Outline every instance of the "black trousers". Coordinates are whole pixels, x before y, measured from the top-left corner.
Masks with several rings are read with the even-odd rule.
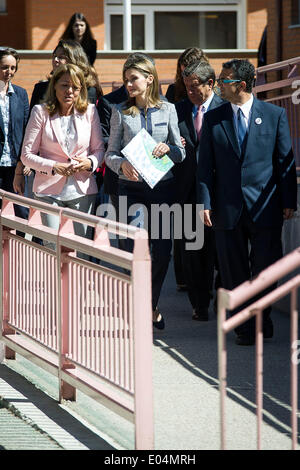
[[[13,182],[15,171],[15,167],[8,167],[0,166],[0,189],[1,189],[8,192],[15,193],[14,189],[13,188]],[[26,219],[28,218],[28,208],[18,205],[14,204],[14,208],[15,214],[18,217]],[[2,204],[2,201],[0,201],[0,204]]]
[[[214,272],[216,248],[215,247],[215,239],[213,230],[209,227],[204,226],[204,240],[202,248],[196,250],[188,248],[188,244],[192,244],[195,240],[186,238],[185,233],[189,233],[191,228],[194,233],[197,229],[196,218],[200,219],[195,201],[196,199],[194,193],[186,202],[192,209],[192,219],[188,221],[189,227],[185,227],[182,239],[179,240],[180,248],[181,263],[183,268],[183,274],[187,288],[189,299],[194,310],[205,309],[209,307],[210,301],[213,295],[213,290]],[[182,205],[182,214],[184,215],[185,205]],[[183,216],[183,223],[187,224],[187,219]]]
[[[138,215],[139,223],[134,223],[135,216],[129,216],[128,211],[127,214],[122,214],[122,204],[119,203],[119,221],[146,228],[148,228],[150,249],[152,265],[152,307],[154,311],[157,306],[161,290],[168,268],[171,256],[172,245],[171,226],[171,220],[166,221],[163,213],[159,214],[159,217],[154,219],[151,213],[151,208],[164,204],[170,206],[174,202],[175,188],[173,179],[160,181],[152,190],[146,182],[133,182],[119,179],[119,197],[126,196],[128,209],[134,205]],[[129,239],[124,240],[127,251],[132,251],[133,247],[133,241]],[[163,232],[163,226],[169,231],[169,235]],[[141,210],[137,209],[140,204]],[[142,206],[147,210],[143,211]]]
[[[262,271],[282,257],[282,252],[281,235],[282,227],[258,227],[251,219],[245,207],[239,221],[235,228],[231,230],[216,230],[215,234],[219,265],[222,287],[229,290],[233,289],[242,283],[253,278]],[[255,329],[255,319],[253,318],[236,329],[236,334],[241,334],[254,335]],[[252,298],[234,311],[230,312],[231,316],[252,303],[257,299],[274,289],[277,285],[273,285],[254,298]],[[271,309],[269,308],[264,311],[264,322],[270,314]]]

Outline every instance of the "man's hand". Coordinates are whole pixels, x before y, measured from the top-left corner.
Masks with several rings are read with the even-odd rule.
[[[286,208],[284,208],[283,211],[283,216],[284,220],[287,220],[292,218],[294,214],[294,209]]]
[[[206,226],[211,227],[212,227],[211,216],[211,210],[201,210],[199,214],[202,221]]]

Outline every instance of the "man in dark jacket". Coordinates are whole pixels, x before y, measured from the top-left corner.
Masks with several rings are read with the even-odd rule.
[[[198,187],[199,203],[204,204],[203,220],[206,225],[214,228],[220,270],[222,287],[231,290],[258,274],[282,256],[281,235],[283,220],[291,218],[297,206],[297,180],[288,122],[285,110],[275,105],[258,100],[253,96],[252,91],[255,75],[255,68],[249,61],[236,59],[224,63],[218,81],[222,97],[229,101],[222,106],[207,113],[203,127],[199,149],[198,172]],[[253,319],[241,325],[236,329],[238,345],[250,345],[255,343],[255,324]],[[273,326],[270,316],[270,309],[266,309],[264,313],[263,332],[265,338],[271,338],[273,334]]]
[[[197,154],[199,147],[199,141],[201,133],[201,125],[206,111],[213,109],[223,104],[223,100],[214,93],[215,73],[212,67],[206,62],[196,62],[185,68],[183,76],[188,98],[181,101],[175,105],[178,116],[180,135],[185,141],[186,158],[180,165],[176,165],[173,171],[177,180],[177,201],[182,205],[183,213],[188,204],[192,205],[193,220],[187,222],[192,224],[192,227],[188,228],[187,232],[195,232],[197,225],[195,218],[199,216],[196,211],[196,182]],[[189,298],[193,308],[192,319],[200,321],[207,321],[209,304],[212,295],[215,259],[215,248],[214,235],[211,228],[204,227],[204,243],[202,249],[192,249],[186,244],[192,242],[183,235],[180,241],[183,270]]]

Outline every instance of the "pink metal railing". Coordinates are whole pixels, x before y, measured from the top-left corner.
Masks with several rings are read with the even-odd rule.
[[[290,127],[292,143],[297,167],[300,167],[300,135],[299,131],[300,121],[300,116],[299,93],[293,86],[299,89],[300,85],[300,74],[299,70],[300,64],[300,57],[295,58],[261,67],[257,68],[256,73],[257,78],[254,93],[260,98],[260,93],[270,92],[271,91],[276,92],[276,96],[269,98],[262,98],[266,101],[282,107],[286,109]],[[287,77],[276,81],[273,80],[267,83],[267,74],[272,72],[283,72]],[[288,88],[292,90],[287,92],[287,91],[282,94],[282,91]]]
[[[151,269],[147,232],[133,227],[70,210],[66,210],[1,191],[2,200],[1,223],[1,288],[3,293],[0,319],[1,333],[0,338],[6,346],[6,357],[15,358],[16,351],[59,377],[60,399],[74,399],[77,387],[135,424],[135,445],[137,449],[153,449],[152,346]],[[110,246],[109,234],[126,235],[134,240],[134,252],[129,253]],[[94,241],[74,235],[73,221],[90,225],[95,229]],[[42,225],[41,216],[42,211],[59,217],[60,222],[58,231]],[[55,250],[34,243],[15,234],[15,229],[57,245]],[[13,203],[18,203],[31,208],[28,221],[14,216]],[[109,263],[109,268],[77,257],[76,252],[84,253]],[[125,274],[120,268],[125,268],[129,274]]]
[[[292,449],[296,449],[297,445],[297,397],[298,393],[297,382],[297,364],[293,359],[297,346],[298,330],[297,291],[300,285],[300,274],[294,277],[230,318],[226,320],[226,310],[233,310],[280,279],[300,267],[300,247],[263,271],[253,280],[245,282],[232,291],[228,291],[224,289],[219,289],[218,294],[218,340],[219,374],[221,421],[221,448],[225,449],[226,445],[225,407],[226,403],[227,365],[226,334],[252,317],[256,315],[256,394],[257,416],[257,448],[261,450],[261,429],[263,414],[263,346],[262,313],[264,309],[291,292],[291,306],[290,310],[291,316],[291,408]]]

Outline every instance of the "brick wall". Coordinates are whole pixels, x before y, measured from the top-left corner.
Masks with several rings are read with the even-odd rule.
[[[22,49],[26,47],[26,35],[25,4],[25,0],[7,0],[7,13],[0,14],[0,45],[12,47],[16,49]]]
[[[289,28],[292,22],[291,19],[291,0],[284,1],[283,16],[283,54],[282,60],[300,56],[300,27]]]
[[[252,49],[257,49],[259,45],[262,34],[267,23],[268,17],[267,8],[268,4],[268,0],[248,0],[247,28],[247,48]]]
[[[103,0],[74,0],[70,1],[54,0],[49,1],[43,0],[26,0],[26,13],[28,21],[27,48],[37,50],[53,50],[64,31],[70,18],[75,12],[79,12],[83,13],[90,25],[93,33],[97,41],[97,45],[98,49],[103,49],[104,41],[104,25]]]
[[[282,57],[278,57],[279,50],[279,46],[278,42],[280,37],[279,32],[279,16],[277,10],[277,2],[274,0],[269,0],[268,7],[268,64],[276,62],[279,60],[286,60],[300,55],[300,27],[288,28],[291,24],[291,0],[284,0],[282,4]]]

